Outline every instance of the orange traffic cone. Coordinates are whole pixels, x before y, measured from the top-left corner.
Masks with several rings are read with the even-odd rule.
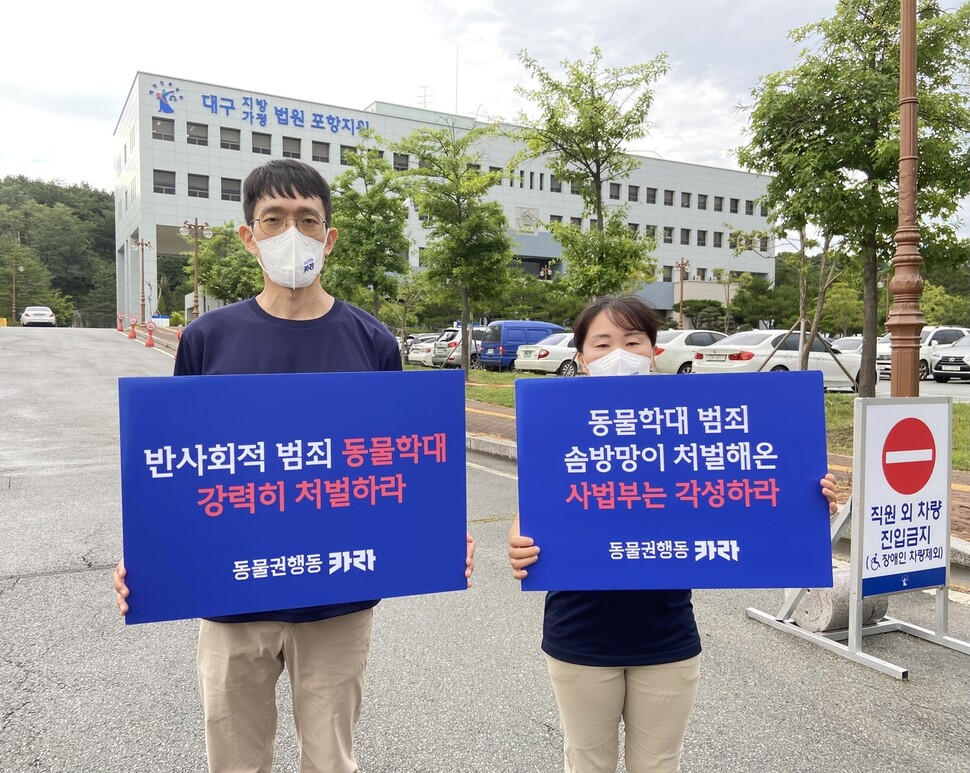
[[[118,332],[124,332],[123,321],[124,323],[124,315],[119,313],[118,318],[118,324],[116,330]]]
[[[155,344],[153,336],[153,332],[155,328],[155,323],[150,321],[146,324],[147,334],[147,338],[145,346],[151,348],[155,347]]]
[[[128,338],[133,340],[136,339],[136,335],[135,328],[136,321],[134,317],[130,318],[130,327],[128,335]]]

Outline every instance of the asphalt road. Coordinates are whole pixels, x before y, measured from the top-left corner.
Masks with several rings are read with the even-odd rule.
[[[117,377],[170,374],[171,357],[109,330],[0,329],[0,758],[2,773],[46,771],[201,771],[205,769],[201,719],[194,668],[197,623],[189,621],[125,627],[115,612],[109,574],[121,551],[118,461]],[[466,592],[387,600],[378,606],[357,749],[363,773],[554,773],[563,769],[557,715],[539,647],[542,597],[520,592],[505,562],[505,536],[515,508],[515,466],[492,456],[468,454],[468,524],[479,545],[474,587]],[[970,736],[966,732],[970,678],[970,657],[897,632],[867,637],[864,651],[910,669],[909,681],[898,681],[745,617],[747,606],[773,612],[781,602],[781,591],[701,591],[694,598],[704,646],[701,686],[686,743],[682,771],[798,771],[903,772],[970,771]],[[276,770],[299,769],[284,676],[279,691],[281,708]],[[891,598],[890,615],[927,627],[933,626],[934,600],[919,592]],[[970,641],[970,597],[953,592],[948,610],[950,635]],[[177,421],[177,406],[145,406],[161,421]]]

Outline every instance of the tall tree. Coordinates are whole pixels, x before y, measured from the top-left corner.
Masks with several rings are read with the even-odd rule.
[[[231,220],[212,228],[213,237],[199,241],[199,274],[200,294],[203,288],[207,295],[227,303],[249,298],[259,293],[263,286],[263,274],[256,258],[247,251],[237,232],[237,227]],[[191,283],[194,273],[194,241],[192,237],[183,237],[190,247],[183,253],[188,259],[181,269]]]
[[[792,31],[790,37],[801,44],[818,35],[816,51],[804,50],[796,68],[764,77],[752,93],[755,100],[749,123],[750,142],[737,152],[742,166],[771,175],[766,198],[780,225],[789,230],[813,229],[833,240],[842,240],[841,251],[860,260],[865,314],[860,395],[874,396],[879,268],[888,264],[894,252],[892,237],[897,225],[900,0],[840,0],[833,17]],[[949,251],[941,246],[958,242],[951,217],[960,199],[970,193],[970,98],[965,87],[970,70],[970,3],[945,12],[937,0],[918,0],[918,77],[920,161],[918,207],[925,256],[944,256]]]
[[[397,145],[396,150],[419,158],[419,166],[409,171],[409,193],[428,229],[427,259],[429,279],[453,285],[461,297],[462,358],[467,377],[470,366],[470,327],[473,305],[499,294],[508,281],[510,266],[515,256],[507,220],[500,203],[486,200],[489,190],[502,181],[503,172],[481,172],[484,153],[479,147],[496,132],[492,126],[475,126],[467,131],[453,125],[437,129],[419,128]]]
[[[369,297],[372,315],[378,317],[382,300],[396,297],[398,280],[409,270],[408,248],[410,243],[406,231],[408,216],[405,181],[370,143],[365,141],[356,152],[349,154],[350,169],[333,180],[333,225],[338,228],[339,237],[324,266],[324,284],[330,291],[348,296],[365,289]]]
[[[586,298],[631,288],[651,279],[655,268],[649,257],[654,243],[649,239],[634,239],[627,229],[624,207],[607,212],[604,202],[604,185],[625,179],[640,163],[623,148],[628,144],[647,135],[647,117],[653,101],[652,84],[668,70],[665,53],[648,62],[624,67],[603,67],[601,49],[593,47],[589,61],[563,59],[561,65],[564,75],[560,81],[525,51],[520,52],[519,59],[538,85],[534,88],[516,87],[516,92],[539,109],[535,118],[522,111],[518,120],[524,128],[517,133],[533,157],[544,157],[552,173],[582,195],[585,212],[594,221],[588,234],[569,224],[555,223],[549,225],[554,238],[561,244],[568,270],[567,276],[577,293]]]

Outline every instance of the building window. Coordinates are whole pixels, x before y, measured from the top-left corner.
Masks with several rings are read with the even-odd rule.
[[[225,201],[241,201],[241,180],[232,178],[221,178],[221,199]]]
[[[750,200],[746,200],[745,205],[745,215],[754,215],[754,201]]]
[[[598,229],[598,219],[592,218],[591,218],[589,222],[589,230],[593,231]]]
[[[760,252],[768,252],[768,237],[762,236],[760,239]]]
[[[656,225],[645,225],[644,229],[645,235],[651,239],[656,239]]]
[[[225,149],[239,151],[241,138],[239,129],[220,127],[220,148]]]
[[[490,174],[493,173],[499,173],[503,170],[499,167],[495,166],[489,166],[488,170]]]
[[[271,154],[271,135],[263,133],[253,132],[252,135],[252,147],[253,153],[269,155]]]
[[[690,245],[690,236],[691,230],[683,228],[680,231],[680,241],[681,245]]]
[[[579,217],[570,217],[570,223],[571,225],[581,229],[582,225],[582,219]]]
[[[664,206],[673,206],[674,200],[674,190],[664,190]]]
[[[525,182],[525,170],[519,170],[519,186],[522,190],[525,186],[524,182]]]
[[[682,192],[681,197],[681,204],[682,208],[690,208],[691,204],[691,198],[692,194],[689,192]]]
[[[612,181],[609,185],[609,198],[612,200],[620,200],[621,186],[619,183],[612,183]]]
[[[206,124],[190,123],[187,123],[187,135],[186,140],[187,144],[191,144],[203,146],[208,146],[208,127]]]
[[[699,210],[707,210],[707,204],[708,196],[705,194],[698,194],[698,198],[697,203]]]
[[[736,250],[738,245],[737,235],[733,232],[729,234],[729,238],[728,242],[730,250]]]
[[[664,265],[662,271],[662,282],[673,282],[673,273],[674,267],[669,265]]]
[[[301,141],[299,138],[285,137],[282,138],[282,153],[283,157],[297,159],[301,158]]]
[[[707,245],[707,230],[697,230],[697,246],[703,247]]]
[[[713,232],[713,248],[723,248],[723,232]]]
[[[562,193],[562,183],[554,174],[550,174],[550,186],[549,191],[555,193]]]
[[[545,174],[544,172],[540,172],[539,175],[539,189],[540,191],[544,190],[544,186]]]
[[[409,154],[393,153],[392,163],[394,171],[406,171],[409,167]]]
[[[657,188],[646,187],[646,203],[651,204],[656,204],[657,200]]]
[[[695,278],[700,281],[705,281],[707,277],[707,268],[696,268]]]
[[[176,176],[174,171],[153,170],[153,189],[155,193],[173,195],[175,194]]]
[[[356,147],[352,146],[340,145],[340,164],[350,166],[350,155],[356,152]]]
[[[419,247],[418,254],[418,267],[426,267],[426,247]]]
[[[673,244],[673,237],[674,227],[663,227],[663,243],[668,244]]]
[[[628,223],[628,226],[632,235],[635,237],[639,237],[639,223]]]
[[[431,169],[432,167],[430,162],[425,158],[418,158],[418,169]]]
[[[154,118],[152,125],[152,138],[155,139],[174,142],[175,137],[174,132],[174,119]]]
[[[550,223],[561,223],[563,219],[561,215],[550,215]]]
[[[628,201],[637,203],[639,200],[639,186],[633,185],[628,185]]]
[[[714,196],[714,206],[713,208],[715,212],[723,212],[723,197],[719,196]]]
[[[730,198],[730,214],[739,214],[739,199],[735,198]]]
[[[765,217],[765,219],[768,215],[768,209],[766,205],[767,204],[762,203],[760,206],[760,213],[761,217]]]
[[[530,190],[535,188],[534,187],[534,182],[535,174],[532,170],[529,173],[529,186]]]
[[[311,157],[313,161],[323,163],[329,163],[330,159],[330,144],[325,142],[316,141],[312,141],[311,152]]]
[[[188,174],[188,196],[199,198],[209,198],[209,185],[208,176],[192,174]]]
[[[570,183],[570,190],[571,194],[576,195],[580,195],[581,192],[579,183]]]

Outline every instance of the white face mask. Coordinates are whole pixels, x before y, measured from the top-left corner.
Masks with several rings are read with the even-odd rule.
[[[281,234],[256,242],[259,252],[258,261],[273,283],[283,287],[294,289],[306,287],[316,280],[322,269],[324,261],[325,242],[305,236],[295,226],[287,229]]]
[[[617,348],[602,357],[587,363],[587,368],[591,376],[624,375],[650,375],[651,359],[622,349]]]

